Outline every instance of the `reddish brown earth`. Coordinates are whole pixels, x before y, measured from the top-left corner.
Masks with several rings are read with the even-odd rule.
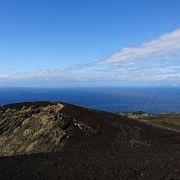
[[[138,121],[111,113],[93,110],[68,104],[62,103],[64,107],[56,112],[49,110],[51,106],[56,108],[57,103],[45,102],[37,102],[33,103],[24,103],[9,105],[1,107],[0,126],[0,138],[2,139],[0,163],[0,179],[43,179],[100,179],[104,180],[115,179],[160,179],[164,180],[169,179],[180,179],[180,133],[165,129],[161,127],[156,127],[143,122]],[[39,119],[43,114],[51,116],[53,124],[51,131],[42,131],[43,133],[38,136],[41,140],[36,139],[32,142],[36,130],[45,128],[47,130],[49,121],[43,125],[39,124]],[[23,141],[22,134],[26,131],[23,121],[26,121],[22,118],[29,118],[29,122],[38,122],[36,126],[32,123],[28,126],[31,131],[33,128],[32,135],[27,136]],[[21,141],[22,144],[18,143],[13,148],[13,142],[12,133],[15,133],[17,143]],[[36,145],[28,151],[24,151],[35,141],[37,141]],[[23,112],[28,112],[33,109],[32,114],[25,116]],[[27,145],[22,151],[21,146],[26,143]],[[23,107],[24,105],[26,108],[33,107],[25,111]],[[59,131],[53,137],[54,131]],[[20,118],[22,123],[17,123]],[[48,111],[45,107],[49,106]],[[15,114],[17,117],[14,121]],[[8,118],[5,118],[7,113]],[[63,118],[67,119],[64,122]],[[7,151],[2,151],[3,148]]]

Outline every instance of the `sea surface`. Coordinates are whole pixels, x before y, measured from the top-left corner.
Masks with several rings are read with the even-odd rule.
[[[1,105],[19,102],[36,101],[44,100],[49,101],[57,101],[75,104],[101,110],[112,112],[123,112],[142,111],[150,113],[175,112],[180,112],[180,88],[123,88],[117,87],[119,88],[58,88],[54,89],[36,88],[0,88],[0,103]]]

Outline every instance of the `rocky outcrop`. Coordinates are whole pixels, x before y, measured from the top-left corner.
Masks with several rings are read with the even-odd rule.
[[[44,153],[57,151],[61,151],[68,140],[69,136],[73,136],[74,131],[78,129],[78,130],[83,132],[86,136],[90,136],[97,135],[97,131],[86,125],[78,122],[78,120],[67,115],[62,112],[64,105],[59,103],[55,105],[39,106],[40,107],[31,106],[24,106],[20,109],[10,108],[1,108],[0,113],[0,156],[8,156],[25,154],[40,153]]]

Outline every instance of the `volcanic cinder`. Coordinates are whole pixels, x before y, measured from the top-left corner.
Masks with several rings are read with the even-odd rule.
[[[129,115],[104,112],[59,102],[29,102],[6,105],[0,107],[0,179],[23,179],[78,179],[101,179],[105,180],[116,179],[160,179],[164,180],[169,179],[180,179],[180,132],[175,128],[168,128],[161,125],[149,123],[145,121],[138,120]]]

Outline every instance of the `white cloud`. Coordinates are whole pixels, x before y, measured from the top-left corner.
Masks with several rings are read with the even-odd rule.
[[[53,81],[60,82],[114,82],[123,82],[133,81],[138,82],[169,81],[176,82],[180,80],[180,29],[175,30],[175,31],[161,35],[160,37],[151,41],[146,42],[136,47],[130,48],[124,48],[119,52],[105,59],[100,61],[92,62],[85,64],[79,64],[62,69],[55,68],[53,69],[36,70],[36,71],[20,73],[4,74],[0,75],[0,81],[35,81],[33,82],[44,81],[48,83]]]
[[[175,52],[180,51],[180,29],[175,30],[175,31],[161,35],[159,38],[149,41],[146,42],[136,47],[130,48],[125,48],[123,49],[119,52],[110,56],[110,57],[98,62],[98,64],[116,64],[125,62],[126,63],[132,63],[135,61],[143,59],[147,59],[155,57],[162,56],[168,57],[172,54],[177,53]]]
[[[41,70],[32,72],[28,72],[11,74],[2,77],[0,80],[12,82],[12,81],[17,82],[31,81],[32,82],[41,82],[43,81],[48,83],[48,84],[52,82],[75,82],[79,83],[90,82],[127,82],[131,81],[140,82],[146,82],[170,80],[178,80],[179,82],[180,76],[180,75],[177,70],[167,70],[167,69],[159,71],[154,70],[150,71],[142,70],[134,69],[136,70],[122,71],[117,69],[114,71],[100,71],[82,72],[72,71],[57,69],[48,69],[46,70]]]

